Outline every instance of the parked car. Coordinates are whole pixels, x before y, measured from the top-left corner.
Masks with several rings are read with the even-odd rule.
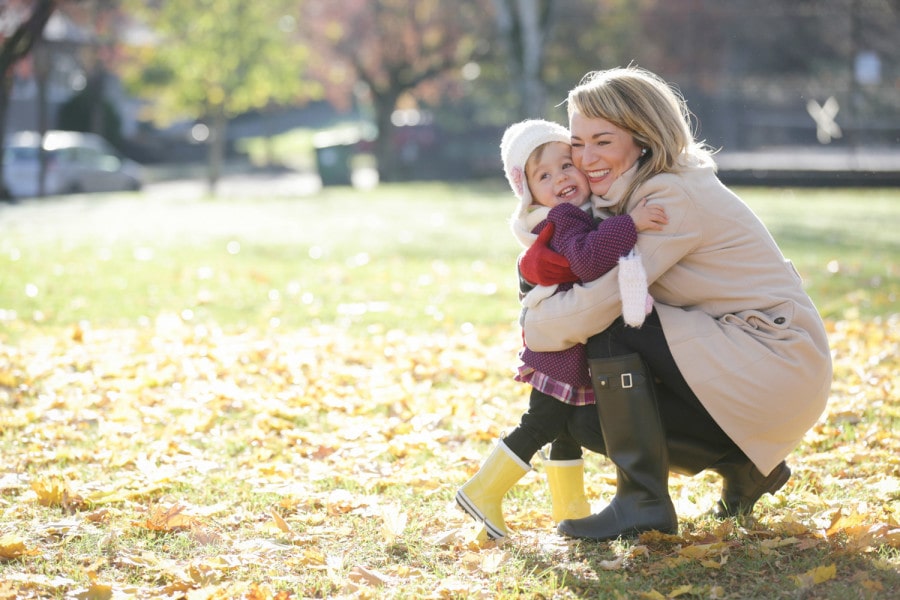
[[[118,155],[112,146],[101,137],[94,134],[68,131],[50,130],[44,136],[44,148],[46,155],[45,186],[44,193],[49,195],[102,192],[124,190],[139,190],[142,186],[141,165]],[[3,175],[7,188],[14,198],[36,196],[39,191],[40,160],[39,155],[40,136],[37,132],[25,131],[11,135],[4,146]]]

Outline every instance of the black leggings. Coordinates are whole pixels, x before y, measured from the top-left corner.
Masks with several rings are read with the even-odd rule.
[[[684,379],[671,353],[655,309],[647,318],[641,328],[628,327],[620,317],[606,330],[590,338],[587,343],[587,353],[589,360],[615,357],[633,353],[639,354],[648,368],[656,383],[656,393],[661,417],[667,436],[693,440],[708,446],[725,449],[737,448],[734,443],[708,413]],[[606,453],[597,412],[595,406],[575,407],[569,412],[568,433],[578,444],[595,452]]]
[[[528,411],[522,417],[520,423],[504,440],[508,448],[524,462],[529,463],[536,452],[545,445],[552,442],[549,459],[554,460],[569,460],[582,458],[582,448],[567,432],[568,422],[577,407],[563,402],[532,387]]]

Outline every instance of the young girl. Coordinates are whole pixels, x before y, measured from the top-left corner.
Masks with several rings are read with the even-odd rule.
[[[619,264],[620,258],[632,252],[638,232],[650,229],[660,230],[667,220],[662,208],[641,203],[630,214],[607,218],[596,225],[591,213],[590,185],[586,177],[572,162],[569,131],[560,125],[545,120],[527,120],[508,127],[502,139],[501,152],[505,173],[519,202],[512,216],[511,227],[518,240],[527,248],[539,238],[568,259],[573,273],[570,283],[532,288],[521,300],[526,308],[559,291],[570,289],[574,282],[592,281]],[[520,354],[523,362],[515,379],[532,384],[529,407],[517,428],[501,440],[476,475],[460,488],[456,496],[457,503],[473,518],[484,523],[488,536],[497,540],[509,534],[503,518],[501,503],[506,492],[531,469],[530,460],[541,447],[552,442],[549,460],[544,463],[551,492],[552,514],[555,521],[584,517],[590,514],[590,506],[583,492],[583,463],[581,446],[569,438],[560,438],[573,407],[595,403],[584,346],[580,344],[559,352],[533,352],[525,344]],[[640,261],[637,257],[621,270],[636,275],[627,286],[638,290],[638,294],[623,292],[623,313],[641,315],[631,323],[639,327],[649,300]]]

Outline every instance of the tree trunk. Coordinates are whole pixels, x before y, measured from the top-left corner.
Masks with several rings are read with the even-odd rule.
[[[553,3],[548,0],[493,0],[499,37],[506,50],[509,75],[513,85],[518,91],[517,97],[519,103],[516,112],[518,118],[530,117],[534,118],[543,117],[546,113],[546,90],[541,77],[544,53],[544,44],[552,25]]]
[[[227,142],[227,118],[223,107],[220,105],[213,108],[212,115],[212,126],[210,143],[208,147],[208,191],[211,196],[215,196],[218,182],[220,178],[224,162]]]
[[[281,166],[276,164],[275,143],[274,139],[276,132],[275,116],[271,107],[268,107],[262,110],[262,122],[264,130],[264,163],[263,167],[267,169],[274,169]]]
[[[38,0],[33,7],[31,15],[6,39],[0,49],[0,141],[6,138],[6,118],[13,81],[13,68],[16,63],[30,52],[36,40],[40,38],[48,20],[56,8],[56,0]],[[3,170],[3,153],[0,151],[0,200],[9,199],[10,195],[2,176]]]
[[[541,21],[540,0],[517,0],[518,11],[521,33],[522,91],[523,107],[527,116],[543,117],[546,113],[546,89],[541,77],[544,49],[544,43],[546,38],[548,23]]]
[[[12,84],[12,77],[8,77],[4,75],[0,80],[0,140],[5,139],[5,130],[6,116]],[[2,175],[3,171],[3,152],[0,152],[0,202],[13,198],[6,185],[5,179]]]
[[[384,95],[373,93],[373,100],[377,130],[377,136],[374,146],[376,162],[380,181],[398,181],[401,177],[400,162],[394,142],[395,129],[391,119],[393,113],[396,106],[397,96],[393,94]]]
[[[36,77],[37,83],[37,100],[38,122],[39,144],[38,152],[39,162],[38,184],[37,197],[44,197],[46,194],[46,186],[48,159],[47,152],[45,149],[45,139],[47,134],[48,126],[46,94],[47,90],[48,78],[47,73],[43,72],[39,72]]]

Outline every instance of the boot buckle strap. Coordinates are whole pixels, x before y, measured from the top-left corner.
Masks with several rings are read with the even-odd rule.
[[[601,388],[610,389],[630,389],[634,387],[635,383],[635,379],[632,373],[629,372],[625,373],[621,373],[620,378],[619,385],[615,386],[613,377],[599,376],[596,378]]]

